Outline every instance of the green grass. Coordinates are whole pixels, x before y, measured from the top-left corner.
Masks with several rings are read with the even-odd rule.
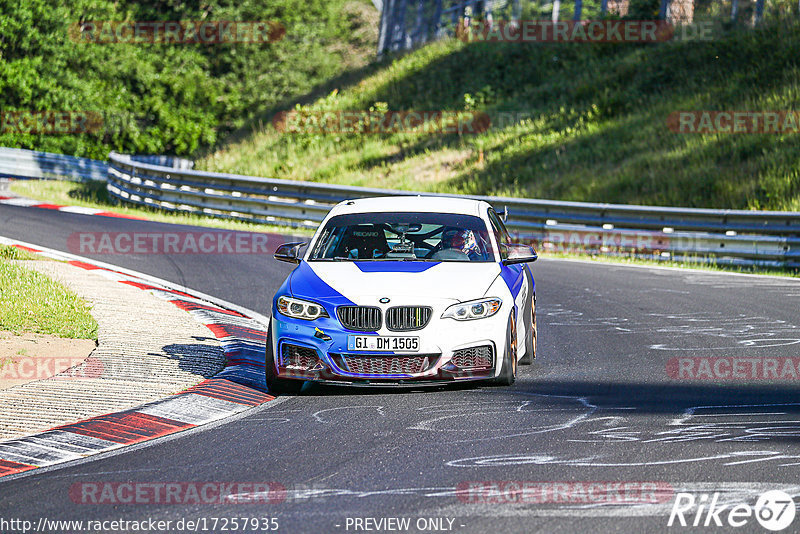
[[[278,132],[264,116],[264,126],[228,142],[198,162],[198,168],[258,176],[438,192],[503,195],[564,200],[722,208],[800,210],[800,134],[678,134],[667,129],[667,117],[675,110],[795,110],[800,108],[800,23],[767,23],[758,29],[719,28],[713,42],[671,42],[652,45],[580,44],[531,45],[442,41],[365,69],[354,79],[344,81],[330,94],[299,107],[308,110],[483,110],[493,117],[509,111],[519,119],[507,125],[496,122],[487,132],[475,135],[405,133],[389,134],[303,134]]]
[[[0,252],[0,330],[9,331],[17,335],[28,332],[54,335],[64,338],[87,339],[97,339],[97,323],[90,314],[88,304],[59,283],[40,273],[28,269],[8,259],[17,257],[17,253],[8,251],[9,247],[1,247]]]
[[[78,182],[51,180],[16,180],[11,183],[11,191],[16,194],[49,203],[100,209],[157,222],[216,228],[238,231],[281,233],[290,232],[294,235],[311,235],[311,231],[300,229],[292,229],[242,221],[215,218],[191,214],[172,213],[147,207],[115,203],[108,194],[104,182]]]
[[[38,259],[35,255],[25,250],[20,249],[16,247],[5,245],[0,245],[0,260],[29,260]]]

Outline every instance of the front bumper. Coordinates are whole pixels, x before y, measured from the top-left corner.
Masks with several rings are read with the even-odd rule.
[[[507,310],[502,309],[493,317],[471,321],[458,321],[451,319],[440,319],[443,310],[437,306],[428,325],[421,330],[398,332],[382,329],[375,332],[358,332],[345,329],[335,316],[309,321],[290,318],[273,312],[271,341],[279,378],[362,385],[416,385],[489,379],[496,376],[505,348]],[[397,353],[348,350],[348,335],[418,336],[420,344],[418,351]]]

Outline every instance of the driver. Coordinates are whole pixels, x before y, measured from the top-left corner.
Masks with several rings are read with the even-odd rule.
[[[449,249],[459,251],[470,257],[470,259],[474,259],[480,256],[480,249],[473,230],[450,227],[443,231],[441,240],[442,250]]]

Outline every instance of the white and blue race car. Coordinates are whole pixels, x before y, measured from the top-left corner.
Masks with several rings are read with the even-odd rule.
[[[538,257],[530,246],[512,243],[502,219],[487,202],[449,197],[402,196],[348,200],[333,206],[309,243],[289,243],[279,246],[274,258],[298,264],[274,296],[266,349],[266,381],[271,391],[296,389],[306,380],[364,385],[394,385],[484,380],[500,385],[514,384],[518,364],[530,364],[536,353],[535,284],[528,264]]]

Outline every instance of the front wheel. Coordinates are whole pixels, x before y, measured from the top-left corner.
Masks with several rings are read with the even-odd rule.
[[[496,378],[492,379],[492,384],[498,386],[509,386],[513,385],[516,379],[517,369],[517,355],[516,332],[516,325],[513,313],[509,316],[509,322],[507,330],[507,336],[502,364],[501,372]]]
[[[277,376],[277,373],[273,348],[272,335],[272,328],[270,323],[266,337],[265,358],[265,375],[266,383],[269,393],[277,394],[284,393],[298,393],[301,389],[304,383],[302,380],[292,380],[282,379]]]

